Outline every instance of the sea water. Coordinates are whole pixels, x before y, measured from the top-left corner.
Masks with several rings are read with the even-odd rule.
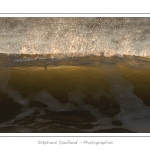
[[[150,96],[149,92],[150,86],[150,46],[149,42],[150,38],[149,32],[150,18],[0,18],[0,97],[0,132],[93,132],[150,132]]]

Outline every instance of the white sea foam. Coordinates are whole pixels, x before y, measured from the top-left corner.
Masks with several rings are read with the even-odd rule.
[[[68,92],[68,100],[72,103],[77,104],[79,106],[84,104],[84,100],[86,96],[84,92],[83,92],[79,89],[75,89],[75,90]]]
[[[43,90],[39,92],[38,91],[36,98],[36,100],[48,106],[49,109],[53,111],[68,111],[77,110],[79,109],[72,104],[70,103],[63,104],[61,103],[50,94],[49,92]]]

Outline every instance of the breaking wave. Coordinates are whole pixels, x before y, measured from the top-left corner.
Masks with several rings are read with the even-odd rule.
[[[149,32],[150,18],[0,18],[0,132],[150,132],[150,96],[149,92],[150,86],[150,56],[149,43],[150,39]]]

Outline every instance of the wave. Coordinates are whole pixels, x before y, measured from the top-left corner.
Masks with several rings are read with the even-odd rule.
[[[149,92],[150,86],[149,78],[150,74],[150,48],[149,43],[150,39],[149,32],[150,18],[0,18],[0,110],[0,132],[93,132],[109,132],[111,128],[119,132],[150,132],[150,96]]]
[[[6,128],[6,132],[59,132],[58,126],[64,129],[60,132],[65,132],[68,127],[67,132],[96,132],[121,128],[128,129],[127,132],[150,132],[149,123],[150,125],[150,103],[149,101],[150,97],[149,92],[150,84],[149,80],[150,72],[150,63],[148,58],[126,56],[122,57],[89,56],[85,57],[66,57],[59,59],[53,59],[56,57],[49,55],[20,55],[14,54],[12,55],[0,54],[0,93],[1,97],[0,100],[1,106],[0,133]],[[11,127],[10,126],[14,128],[10,131],[5,127]],[[87,123],[90,128],[84,128]],[[74,122],[70,125],[70,120]],[[38,127],[42,124],[42,128]],[[9,109],[9,112],[5,111]]]

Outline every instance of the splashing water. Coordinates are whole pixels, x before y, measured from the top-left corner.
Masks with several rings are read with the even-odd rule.
[[[149,30],[150,18],[0,18],[0,25],[1,30],[0,41],[1,53],[34,54],[51,54],[75,56],[100,55],[104,55],[108,57],[114,55],[120,56],[127,55],[132,55],[146,57],[150,57],[149,44],[150,39],[149,34]]]

